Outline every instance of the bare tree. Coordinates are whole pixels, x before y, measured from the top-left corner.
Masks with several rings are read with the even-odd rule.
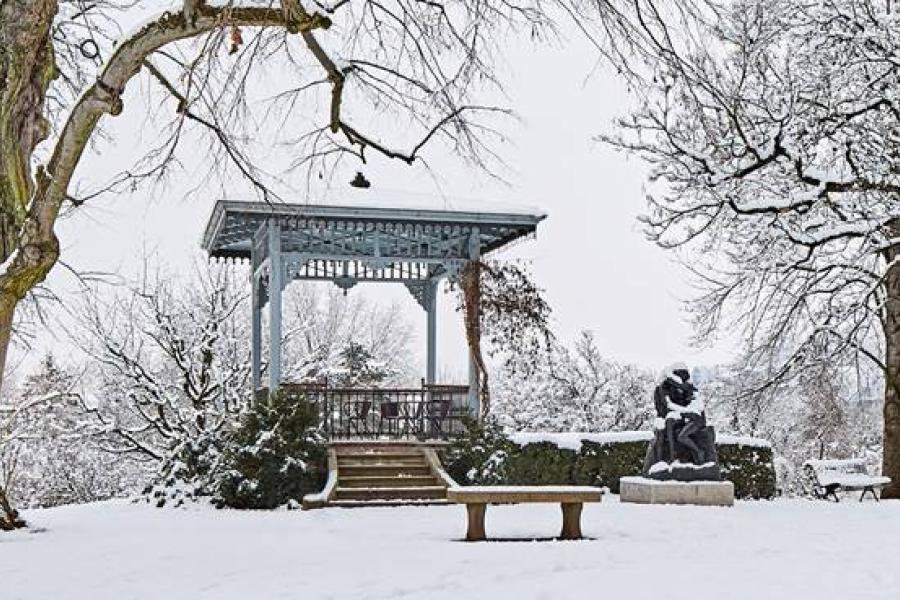
[[[285,324],[282,341],[286,378],[294,381],[326,379],[343,360],[344,356],[351,347],[358,347],[383,367],[386,374],[384,382],[390,384],[408,384],[417,380],[413,374],[413,362],[411,354],[412,330],[410,322],[403,314],[398,304],[379,305],[357,295],[346,297],[341,290],[329,284],[307,284],[290,285],[285,294]]]
[[[0,484],[18,506],[43,507],[103,500],[126,493],[147,476],[146,467],[148,461],[123,460],[121,456],[105,451],[103,447],[107,433],[83,408],[92,401],[82,394],[84,371],[60,363],[48,352],[37,368],[25,378],[20,386],[10,388],[12,400],[5,412],[11,416],[7,423],[7,435],[0,439]]]
[[[602,357],[591,332],[582,332],[571,349],[554,342],[550,352],[531,376],[524,378],[501,368],[494,384],[494,415],[502,425],[525,431],[572,431],[587,432],[636,430],[646,426],[651,420],[652,405],[648,401],[657,380],[653,374],[630,365],[619,364]]]
[[[145,266],[135,282],[120,285],[98,284],[87,289],[74,315],[76,324],[71,336],[85,354],[83,369],[87,374],[77,396],[84,412],[93,417],[95,433],[108,452],[164,464],[176,454],[187,457],[193,447],[202,451],[210,442],[219,443],[235,424],[238,415],[251,400],[250,369],[249,301],[245,267],[207,262],[198,256],[191,276],[179,276],[154,265],[152,258],[145,258]],[[340,369],[349,348],[365,356],[366,364],[385,376],[407,377],[411,326],[394,305],[383,307],[313,284],[289,286],[286,295],[283,345],[289,374],[296,380],[320,378]]]
[[[428,2],[401,0],[301,4],[294,0],[271,1],[187,2],[142,21],[131,33],[120,35],[118,24],[143,4],[130,0],[7,0],[0,11],[0,162],[0,351],[0,368],[4,364],[15,308],[30,290],[42,281],[59,257],[59,244],[53,229],[64,203],[79,205],[99,193],[162,178],[177,157],[179,143],[190,129],[214,141],[211,161],[243,176],[263,198],[276,199],[267,170],[250,159],[248,140],[263,122],[284,124],[291,141],[290,156],[301,156],[291,167],[325,168],[344,155],[364,159],[372,152],[409,163],[416,161],[430,142],[441,139],[466,159],[482,166],[494,157],[485,142],[492,134],[491,109],[473,101],[474,92],[496,82],[489,59],[501,45],[506,31],[527,28],[539,34],[551,25],[540,0],[499,0]],[[105,119],[127,114],[122,97],[136,77],[155,82],[169,116],[161,144],[149,149],[144,161],[126,174],[110,174],[109,182],[94,190],[81,190],[74,175],[83,154]],[[278,90],[262,110],[256,110],[254,84],[261,81]],[[354,109],[398,116],[376,122],[351,114]]]
[[[897,239],[900,229],[900,96],[900,24],[888,3],[871,0],[832,0],[806,3],[774,0],[711,3],[677,27],[655,14],[645,13],[640,107],[620,122],[623,133],[603,139],[644,157],[653,165],[650,213],[645,219],[651,239],[666,249],[683,249],[705,292],[694,306],[701,339],[729,326],[739,329],[748,343],[746,362],[766,372],[769,385],[828,361],[842,362],[847,352],[866,356],[883,370],[885,379],[883,471],[895,481],[885,492],[885,497],[900,497],[900,270]]]
[[[240,283],[235,282],[234,267],[225,265],[197,266],[194,276],[187,280],[177,278],[161,269],[147,267],[137,282],[120,288],[98,285],[86,290],[76,316],[78,323],[75,339],[86,354],[92,367],[92,391],[97,400],[84,406],[84,410],[94,416],[107,441],[107,450],[161,461],[178,445],[193,443],[228,427],[247,401],[250,368],[247,344],[249,324],[243,316],[248,296]]]

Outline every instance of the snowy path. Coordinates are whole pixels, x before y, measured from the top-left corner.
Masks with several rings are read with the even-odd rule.
[[[6,600],[263,599],[466,599],[599,598],[668,600],[706,598],[751,599],[900,598],[900,575],[893,546],[900,537],[900,502],[833,504],[803,501],[740,503],[732,509],[622,505],[614,500],[584,507],[583,531],[595,540],[576,542],[463,543],[464,509],[458,506],[252,513],[206,509],[162,510],[119,502],[34,511],[25,516],[42,531],[0,534],[0,598]],[[488,508],[487,535],[553,535],[561,522],[558,505],[520,505]],[[674,540],[687,533],[684,545]]]

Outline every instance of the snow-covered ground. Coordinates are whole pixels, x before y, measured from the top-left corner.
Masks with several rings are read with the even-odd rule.
[[[26,515],[35,529],[0,536],[0,597],[5,600],[200,599],[233,600],[297,599],[446,598],[471,600],[602,598],[667,600],[709,598],[747,599],[900,598],[900,576],[894,546],[900,535],[900,502],[858,503],[853,497],[840,504],[807,501],[739,502],[733,509],[620,505],[613,496],[598,504],[584,506],[584,533],[594,539],[576,542],[492,542],[471,544],[459,541],[464,531],[464,508],[457,506],[261,512],[218,511],[204,508],[173,510],[116,502],[33,511]],[[488,508],[487,535],[541,537],[555,534],[561,522],[558,505],[519,505]]]

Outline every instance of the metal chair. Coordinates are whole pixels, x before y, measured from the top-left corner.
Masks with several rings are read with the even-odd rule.
[[[452,407],[452,400],[448,399],[432,399],[427,402],[427,422],[429,432],[441,436],[445,435],[444,426]]]
[[[351,428],[355,429],[355,434],[369,434],[368,419],[372,403],[370,400],[366,400],[358,401],[348,402],[344,404],[345,418],[347,426],[347,432],[350,433]]]

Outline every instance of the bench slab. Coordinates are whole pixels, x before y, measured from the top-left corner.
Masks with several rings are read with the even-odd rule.
[[[465,487],[452,487],[447,490],[447,498],[452,502],[464,504],[516,503],[572,503],[601,502],[603,494],[603,489],[587,486],[467,486]]]

